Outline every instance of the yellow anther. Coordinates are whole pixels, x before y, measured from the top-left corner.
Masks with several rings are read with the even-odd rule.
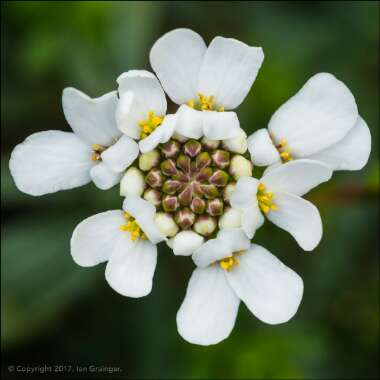
[[[270,211],[274,211],[278,210],[278,206],[274,203],[273,198],[273,193],[268,191],[269,192],[265,191],[266,187],[264,183],[259,183],[257,193],[256,195],[258,202],[259,207],[262,212],[266,214],[270,212]]]
[[[146,240],[147,238],[134,218],[129,213],[125,212],[124,213],[124,217],[126,221],[126,224],[123,224],[119,227],[121,231],[129,232],[130,238],[133,242],[140,238],[141,239]]]
[[[187,104],[190,108],[195,108],[195,101],[192,99],[188,101]]]
[[[220,112],[224,112],[225,110],[225,108],[223,106],[219,108],[218,111]]]
[[[229,271],[235,266],[240,264],[240,262],[236,256],[240,256],[240,255],[244,254],[244,251],[236,251],[238,252],[234,252],[232,256],[228,257],[225,258],[219,261],[219,264],[221,268],[227,271]]]
[[[212,96],[207,96],[201,93],[197,93],[198,99],[194,100],[195,99],[190,99],[186,104],[190,107],[199,111],[213,111],[224,112],[225,108],[221,105],[218,109],[215,104],[215,97],[211,95]]]
[[[101,159],[101,157],[99,153],[94,152],[94,153],[91,154],[91,160],[95,162]]]
[[[91,147],[93,151],[93,152],[91,155],[91,160],[95,162],[101,160],[101,153],[105,151],[107,148],[99,144],[92,144]]]
[[[163,119],[163,117],[155,115],[153,111],[149,111],[148,114],[148,119],[139,121],[138,124],[140,128],[140,138],[143,139],[148,136],[162,123]]]

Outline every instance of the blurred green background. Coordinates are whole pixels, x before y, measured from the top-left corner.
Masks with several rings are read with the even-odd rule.
[[[269,378],[286,379],[378,378],[379,294],[378,221],[379,53],[379,2],[79,2],[72,2],[2,2],[1,71],[2,146],[1,151],[1,204],[3,212],[1,258],[2,376],[9,377],[8,365],[88,365],[121,367],[123,372],[114,376],[124,378]],[[69,130],[61,110],[61,90],[67,86],[74,86],[95,97],[114,89],[116,76],[130,69],[149,69],[148,52],[155,40],[164,33],[176,27],[189,27],[200,33],[208,43],[215,35],[230,36],[265,49],[265,61],[251,92],[238,110],[242,126],[249,133],[266,125],[272,113],[312,75],[322,71],[331,72],[346,83],[355,95],[361,114],[370,126],[373,139],[373,150],[368,165],[361,172],[337,172],[329,183],[321,186],[308,196],[319,207],[324,223],[324,238],[314,253],[304,253],[287,233],[269,224],[259,230],[254,241],[265,246],[303,277],[305,284],[304,298],[298,313],[288,324],[273,326],[266,325],[254,318],[242,303],[234,331],[229,339],[213,347],[194,346],[182,340],[176,331],[175,314],[183,298],[194,263],[188,258],[174,257],[162,244],[152,294],[142,299],[127,299],[114,292],[104,280],[104,265],[89,269],[76,267],[69,253],[69,240],[73,229],[85,217],[107,210],[119,208],[121,203],[117,187],[104,193],[90,184],[82,188],[36,198],[22,194],[15,187],[7,168],[11,149],[33,132],[52,129]],[[90,377],[108,377],[104,374],[91,373]]]

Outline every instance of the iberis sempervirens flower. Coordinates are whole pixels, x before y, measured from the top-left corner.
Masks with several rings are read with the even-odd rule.
[[[291,234],[303,250],[312,251],[322,239],[322,222],[317,207],[301,197],[318,185],[329,180],[334,170],[357,170],[365,165],[370,154],[371,138],[367,125],[358,113],[354,97],[346,86],[330,74],[323,73],[313,76],[300,91],[277,110],[270,120],[267,129],[258,129],[248,139],[234,111],[246,97],[257,75],[264,58],[262,48],[249,46],[232,38],[215,37],[207,47],[201,36],[189,29],[176,29],[163,36],[152,46],[149,60],[156,75],[146,70],[130,70],[117,77],[118,90],[93,99],[73,88],[64,89],[62,101],[64,114],[73,132],[46,131],[33,134],[15,148],[10,159],[10,169],[16,185],[21,191],[36,196],[76,187],[92,182],[103,191],[119,184],[122,208],[100,213],[85,219],[75,228],[71,240],[71,254],[76,264],[86,267],[106,262],[105,277],[111,288],[126,297],[143,297],[151,292],[157,257],[157,243],[166,242],[175,255],[190,256],[196,267],[190,279],[185,298],[177,314],[177,328],[182,337],[192,343],[204,345],[215,344],[228,337],[234,325],[241,300],[260,321],[271,324],[284,323],[294,316],[302,299],[303,280],[267,250],[251,242],[257,230],[268,220]],[[167,114],[166,93],[179,106],[175,114]],[[254,166],[268,166],[260,179],[254,177]]]

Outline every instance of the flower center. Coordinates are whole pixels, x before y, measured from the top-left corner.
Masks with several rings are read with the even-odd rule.
[[[215,97],[213,96],[207,96],[201,93],[198,93],[198,99],[194,100],[194,98],[187,102],[187,105],[192,108],[201,111],[213,111],[224,112],[224,107],[220,107],[217,109],[215,109],[215,103],[214,105]]]
[[[135,218],[130,215],[126,212],[124,212],[124,217],[126,221],[126,224],[120,225],[120,230],[122,231],[126,231],[130,233],[130,238],[133,242],[134,241],[139,238],[143,240],[146,240],[147,238],[143,231],[142,231],[140,227],[135,220]]]
[[[105,151],[108,148],[99,144],[92,144],[91,147],[93,151],[93,152],[91,155],[91,160],[95,162],[100,161],[101,159],[101,153]]]
[[[148,115],[148,119],[139,121],[140,131],[140,138],[143,139],[150,135],[162,122],[163,121],[163,117],[156,115],[155,115],[154,111],[149,111]]]
[[[257,194],[257,198],[259,206],[262,212],[266,214],[270,211],[275,211],[279,208],[278,207],[273,201],[273,193],[271,192],[266,191],[266,187],[264,183],[260,183],[258,186]]]
[[[235,266],[240,264],[240,262],[238,258],[235,256],[239,256],[245,253],[243,252],[245,251],[240,251],[233,253],[233,255],[225,258],[219,261],[219,264],[221,268],[227,271],[229,271]]]

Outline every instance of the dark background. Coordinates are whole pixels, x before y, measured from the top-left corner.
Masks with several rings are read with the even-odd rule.
[[[3,218],[1,246],[2,279],[1,283],[3,375],[11,376],[8,366],[45,365],[114,366],[122,368],[121,378],[285,378],[289,379],[378,378],[379,322],[378,212],[379,58],[379,2],[169,2],[2,2],[1,99],[2,120],[1,183]],[[355,95],[361,114],[370,127],[373,139],[372,153],[368,165],[361,172],[337,172],[330,182],[313,191],[308,197],[319,207],[324,223],[324,238],[314,253],[304,253],[288,234],[268,223],[257,233],[255,242],[264,245],[303,277],[305,284],[304,298],[298,313],[288,324],[273,326],[266,325],[254,318],[242,303],[234,330],[229,339],[213,347],[194,346],[182,340],[176,331],[175,314],[183,298],[188,280],[194,265],[189,258],[174,257],[163,245],[160,250],[153,291],[149,296],[136,300],[122,297],[111,289],[104,280],[104,265],[87,269],[76,266],[69,255],[69,240],[73,229],[85,217],[107,210],[119,208],[121,203],[117,187],[104,193],[90,184],[82,188],[36,198],[22,194],[15,187],[8,170],[9,155],[13,147],[33,132],[52,129],[69,130],[61,109],[61,90],[67,86],[74,86],[94,97],[115,89],[117,76],[128,69],[149,69],[148,55],[150,47],[159,36],[176,27],[189,27],[200,33],[208,43],[216,35],[234,37],[247,43],[264,48],[265,60],[252,90],[238,111],[242,126],[248,133],[266,126],[271,114],[313,74],[324,71],[331,72],[346,83]],[[12,376],[26,378],[25,374],[14,372]],[[106,377],[98,372],[88,376]]]

